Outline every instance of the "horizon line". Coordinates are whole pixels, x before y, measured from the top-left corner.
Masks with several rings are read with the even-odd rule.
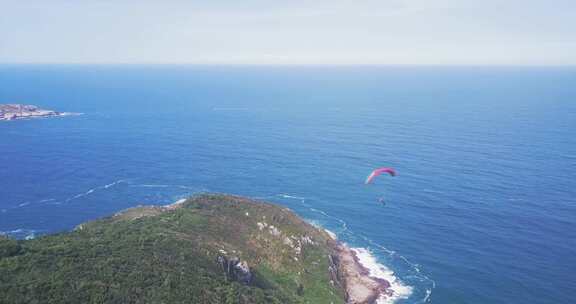
[[[466,63],[212,63],[190,62],[122,62],[0,62],[0,66],[228,66],[279,67],[304,67],[308,66],[329,67],[564,67],[568,68],[572,67],[576,67],[576,63],[560,64],[545,64],[531,63],[527,64],[511,63],[470,64]]]

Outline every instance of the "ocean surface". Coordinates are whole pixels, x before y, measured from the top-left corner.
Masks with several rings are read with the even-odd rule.
[[[0,66],[0,103],[26,103],[61,111],[85,113],[79,116],[0,122],[0,231],[20,239],[69,230],[83,222],[141,204],[167,204],[199,192],[226,192],[270,201],[287,206],[309,221],[329,230],[358,251],[375,274],[395,281],[399,296],[395,303],[544,303],[576,303],[576,68],[478,67],[314,67],[136,66],[7,66]],[[373,185],[362,184],[371,170],[382,165],[396,168],[397,177],[380,176]]]

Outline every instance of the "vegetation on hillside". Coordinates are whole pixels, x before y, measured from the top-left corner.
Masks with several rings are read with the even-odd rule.
[[[303,221],[287,209],[238,197],[223,195],[202,195],[187,200],[175,207],[139,207],[127,210],[111,217],[80,225],[74,231],[27,240],[14,240],[0,236],[0,303],[261,303],[344,303],[344,294],[337,282],[331,281],[329,255],[333,253],[333,242],[327,234]],[[237,259],[249,267],[249,280],[239,281],[232,272],[241,270],[219,263],[223,260]]]

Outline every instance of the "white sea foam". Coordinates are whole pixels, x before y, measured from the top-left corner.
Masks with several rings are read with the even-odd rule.
[[[427,303],[428,299],[429,299],[433,289],[436,287],[436,282],[421,272],[420,265],[412,263],[406,258],[403,256],[398,254],[394,251],[387,248],[381,245],[362,235],[359,236],[366,241],[372,246],[376,247],[384,252],[386,252],[389,256],[402,261],[406,264],[410,266],[412,274],[409,276],[405,276],[405,278],[418,279],[416,280],[426,285],[425,289],[425,294],[423,298],[415,303]]]
[[[181,199],[180,199],[170,204],[164,206],[167,207],[174,207],[183,203],[186,202],[187,199],[185,198]]]
[[[155,184],[136,184],[134,185],[129,186],[132,187],[137,187],[154,188],[165,188],[174,187],[173,185]]]
[[[337,234],[325,228],[324,228],[322,224],[316,220],[305,218],[306,223],[307,222],[318,229],[324,230],[333,240],[337,240],[338,239]]]
[[[121,179],[108,184],[90,189],[87,191],[83,193],[78,194],[65,200],[66,203],[91,194],[98,190],[103,189],[107,189],[120,183],[124,182],[126,181]]]
[[[374,255],[368,249],[362,248],[351,248],[356,254],[361,265],[368,269],[371,277],[383,279],[389,282],[391,286],[390,288],[393,292],[393,295],[389,297],[385,296],[379,297],[376,303],[381,304],[385,304],[394,303],[398,300],[408,298],[412,293],[412,287],[406,285],[396,277],[393,271],[392,271],[384,265],[379,263]]]
[[[348,231],[348,227],[347,223],[343,220],[334,216],[330,215],[324,211],[313,207],[309,204],[306,202],[308,198],[303,197],[285,194],[278,194],[277,196],[284,198],[299,200],[302,206],[306,207],[309,210],[315,213],[321,214],[322,216],[333,219],[337,221],[341,224],[342,228],[342,232],[346,232]]]
[[[327,218],[337,222],[341,228],[336,230],[337,234],[331,231],[326,231],[333,237],[339,236],[343,239],[349,240],[362,239],[379,251],[386,255],[391,259],[408,267],[408,269],[402,272],[401,276],[408,284],[404,283],[395,273],[385,266],[378,263],[372,253],[364,249],[368,255],[372,257],[372,265],[378,265],[380,266],[364,267],[369,268],[379,269],[381,273],[388,274],[388,277],[384,278],[391,283],[391,287],[395,294],[387,299],[381,298],[378,303],[393,303],[398,300],[410,297],[412,294],[420,299],[414,299],[415,303],[427,303],[436,284],[433,280],[421,272],[420,265],[414,264],[398,253],[379,244],[361,234],[355,233],[349,229],[347,222],[340,218],[332,215],[325,211],[319,209],[307,202],[308,198],[283,193],[274,195],[277,197],[298,200],[300,204],[311,212],[321,215],[321,217]],[[316,220],[308,219],[306,220],[314,225],[318,223]]]
[[[310,207],[309,209],[314,212],[319,213],[325,216],[326,217],[332,217],[325,212],[321,210]]]
[[[286,194],[279,194],[280,197],[294,199],[303,200],[307,199],[303,197],[294,196]]]
[[[84,113],[68,112],[62,112],[57,116],[77,116],[84,115]]]
[[[198,190],[197,188],[189,186],[183,185],[179,185],[161,184],[132,184],[134,185],[130,185],[130,187],[152,188],[177,188],[189,190]]]
[[[69,202],[76,199],[80,198],[89,194],[90,192],[91,194],[92,189],[90,190],[89,191],[84,193],[78,194],[70,198],[66,199],[65,203],[66,202]]]
[[[327,229],[324,229],[332,239],[337,240],[337,235],[333,232]]]
[[[38,231],[31,229],[26,229],[20,228],[15,230],[7,231],[0,231],[1,236],[2,235],[6,235],[12,237],[14,237],[20,239],[25,239],[27,240],[32,239],[36,237],[36,232]]]
[[[346,222],[343,220],[337,217],[333,216],[329,214],[324,211],[311,207],[303,201],[301,203],[311,211],[320,214],[325,217],[330,218],[340,223],[340,224],[342,228],[341,231],[338,232],[341,233],[349,232],[348,226]]]
[[[430,298],[431,292],[432,294],[432,289],[426,289],[426,294],[422,301],[418,303],[427,303],[429,298]],[[433,289],[435,287],[434,285]]]
[[[109,188],[118,184],[124,182],[124,180],[120,180],[116,181],[112,183],[108,184],[103,187],[105,189]]]

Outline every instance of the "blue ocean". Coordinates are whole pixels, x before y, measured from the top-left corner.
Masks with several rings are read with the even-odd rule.
[[[410,291],[395,303],[481,304],[494,303],[575,303],[576,290],[576,68],[544,67],[504,67],[296,66],[292,67],[224,66],[109,66],[5,65],[0,67],[0,103],[23,103],[83,115],[0,122],[0,231],[17,238],[31,238],[73,229],[78,224],[142,204],[166,204],[201,192],[226,192],[286,205],[304,218],[335,233],[340,240],[369,253],[389,276]],[[364,185],[365,177],[376,167],[395,167],[398,176],[379,176],[372,185]]]

